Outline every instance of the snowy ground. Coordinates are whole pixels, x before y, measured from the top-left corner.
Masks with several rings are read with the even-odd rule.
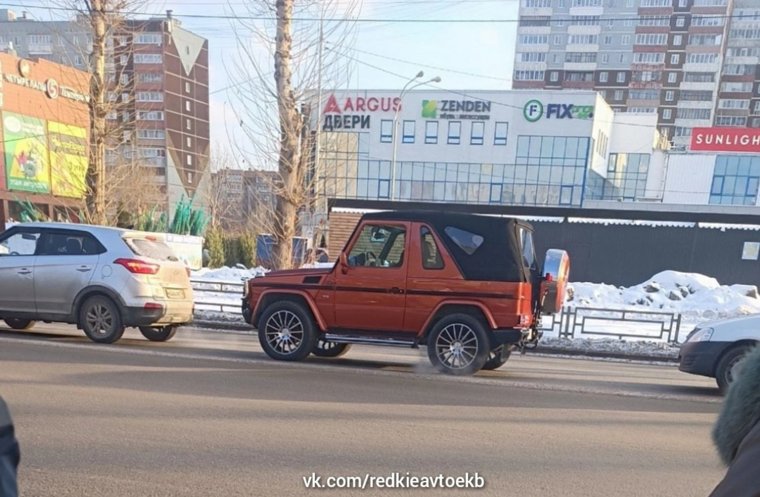
[[[661,334],[662,322],[681,315],[679,342],[700,322],[755,313],[760,313],[760,302],[757,286],[739,285],[723,286],[713,278],[699,274],[664,271],[633,287],[618,287],[604,284],[571,282],[567,293],[566,306],[584,310],[578,313],[586,316],[588,335],[578,336],[571,340],[558,338],[559,326],[551,329],[551,318],[544,320],[544,345],[559,348],[601,351],[660,357],[674,357],[678,349],[667,344],[667,337]],[[267,271],[263,268],[225,268],[211,270],[205,269],[193,273],[196,302],[196,320],[242,323],[240,308],[243,281],[252,277],[262,277]],[[597,318],[619,316],[621,312],[607,313],[592,309],[607,309],[661,313],[657,314],[630,314],[626,317],[637,321],[610,321]],[[627,335],[623,340],[599,335],[593,332]],[[333,264],[318,264],[311,267],[331,267]]]

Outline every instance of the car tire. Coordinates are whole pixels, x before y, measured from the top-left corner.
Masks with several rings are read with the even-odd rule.
[[[79,315],[79,323],[85,334],[89,338],[94,342],[108,344],[118,341],[122,336],[125,329],[118,306],[109,298],[101,295],[97,295],[87,299],[80,308]]]
[[[427,339],[427,350],[430,361],[437,370],[446,374],[457,375],[471,375],[480,370],[487,361],[490,350],[490,345],[484,326],[481,321],[467,314],[453,314],[443,318],[435,324]]]
[[[731,348],[725,352],[717,364],[715,376],[718,387],[722,393],[726,393],[730,385],[734,381],[734,376],[737,372],[736,367],[751,349],[749,345],[739,345]]]
[[[26,319],[14,318],[5,318],[4,321],[8,327],[14,330],[29,330],[35,325],[36,321]]]
[[[165,342],[171,340],[177,332],[177,326],[162,326],[156,327],[144,326],[140,326],[139,330],[144,337],[153,342]]]
[[[504,345],[493,350],[489,352],[489,355],[487,361],[481,369],[486,370],[494,370],[499,368],[507,362],[511,355],[512,351],[508,346]]]
[[[312,351],[312,354],[318,357],[331,358],[335,358],[340,357],[347,353],[352,345],[344,343],[336,343],[319,338]]]
[[[310,312],[302,305],[295,302],[285,301],[271,304],[264,311],[259,321],[258,336],[262,348],[268,356],[276,360],[289,361],[299,361],[305,359],[314,349],[318,338],[315,329],[315,324]]]

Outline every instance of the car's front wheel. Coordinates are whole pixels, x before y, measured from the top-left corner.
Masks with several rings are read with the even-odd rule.
[[[427,349],[429,358],[434,367],[443,373],[455,375],[469,375],[481,370],[488,358],[489,350],[489,341],[483,325],[478,319],[466,314],[452,314],[438,321],[431,331],[427,341]]]
[[[490,351],[488,359],[482,368],[484,370],[494,370],[499,368],[506,363],[511,355],[511,350],[509,346],[505,345],[491,351]]]
[[[87,337],[97,343],[104,343],[109,344],[118,341],[122,336],[125,329],[118,306],[109,298],[101,295],[97,295],[87,299],[80,308],[79,323]]]
[[[716,381],[721,392],[725,393],[728,389],[730,385],[735,379],[740,369],[740,363],[751,348],[749,345],[738,345],[728,350],[719,361],[716,370]]]
[[[350,350],[350,344],[332,342],[319,338],[312,352],[316,357],[334,358],[342,356]]]
[[[314,349],[318,338],[313,319],[309,311],[300,303],[286,301],[272,304],[268,306],[259,320],[258,333],[259,341],[265,353],[273,359],[287,361],[299,361],[305,359]]]
[[[177,330],[177,326],[163,326],[157,327],[141,326],[139,329],[142,335],[149,340],[156,342],[164,342],[173,338]]]
[[[26,319],[14,318],[7,318],[3,320],[7,325],[9,327],[15,330],[27,330],[31,329],[34,325],[36,321]]]

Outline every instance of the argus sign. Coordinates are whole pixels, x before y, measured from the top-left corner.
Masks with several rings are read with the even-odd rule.
[[[545,106],[541,101],[533,99],[527,102],[524,106],[523,110],[524,118],[529,122],[538,122],[542,117],[548,119],[589,119],[593,118],[594,105],[587,105],[583,106],[572,104],[548,104]]]
[[[401,99],[397,97],[353,97],[348,97],[339,102],[333,93],[328,99],[323,109],[324,119],[322,126],[323,131],[332,131],[362,129],[369,129],[371,125],[371,114],[381,112],[395,112],[401,108]]]

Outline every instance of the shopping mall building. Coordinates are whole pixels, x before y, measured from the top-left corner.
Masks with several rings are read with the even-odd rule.
[[[11,54],[0,53],[0,223],[0,229],[9,220],[21,220],[30,203],[40,215],[52,219],[77,218],[85,193],[85,179],[88,161],[88,130],[89,126],[88,99],[89,77],[87,73],[49,61],[21,59]]]

